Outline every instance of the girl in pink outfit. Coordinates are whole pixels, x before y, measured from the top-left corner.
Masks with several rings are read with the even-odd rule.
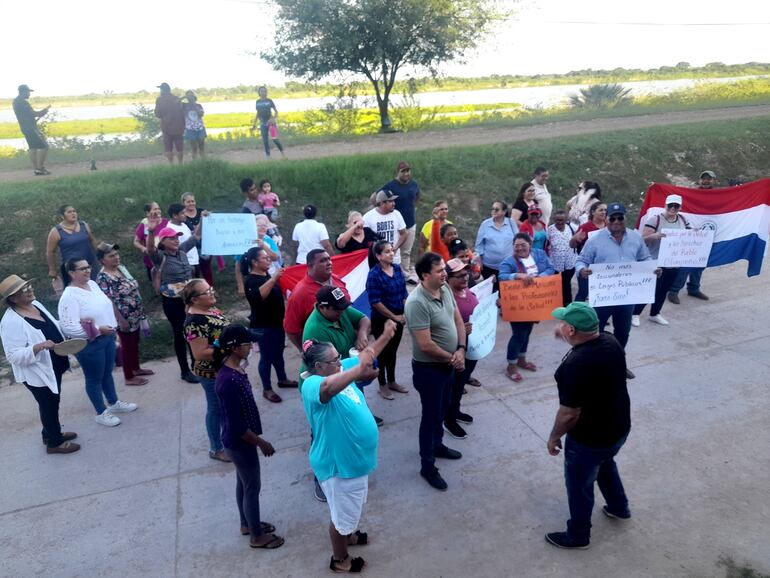
[[[278,210],[276,207],[280,206],[280,200],[277,194],[272,191],[272,183],[267,179],[263,179],[259,185],[260,191],[258,195],[258,202],[263,206],[263,212],[272,222],[276,222],[278,215]]]

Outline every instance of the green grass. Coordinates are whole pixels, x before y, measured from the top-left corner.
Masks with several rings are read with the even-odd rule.
[[[692,178],[705,168],[713,169],[723,178],[757,179],[769,173],[770,159],[766,135],[770,129],[770,118],[741,121],[713,122],[497,145],[292,161],[246,166],[211,160],[179,166],[166,166],[0,185],[4,209],[0,216],[0,279],[12,273],[38,278],[38,294],[47,305],[53,305],[46,280],[45,241],[49,228],[56,223],[56,208],[63,203],[74,203],[82,219],[89,222],[97,239],[121,244],[123,261],[141,282],[148,308],[156,320],[153,341],[144,354],[154,356],[171,355],[170,341],[163,328],[165,321],[144,275],[142,262],[130,243],[144,203],[154,199],[164,206],[177,201],[182,190],[195,192],[202,207],[221,212],[238,211],[242,200],[237,184],[242,177],[270,178],[282,199],[280,227],[288,240],[294,223],[300,220],[301,206],[311,201],[319,207],[319,216],[334,237],[342,230],[348,210],[365,210],[369,193],[391,178],[395,164],[404,157],[409,159],[425,194],[417,212],[419,224],[429,218],[432,201],[441,198],[449,199],[452,219],[458,226],[461,237],[473,242],[478,224],[495,198],[511,202],[519,187],[539,164],[551,168],[550,188],[556,206],[562,205],[582,179],[599,180],[607,201],[624,201],[634,215],[640,206],[640,195],[651,181],[669,181],[669,174]],[[225,311],[243,310],[247,306],[234,293],[233,267],[231,263],[216,279]]]

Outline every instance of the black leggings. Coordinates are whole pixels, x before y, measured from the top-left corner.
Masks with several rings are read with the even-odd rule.
[[[56,447],[63,443],[62,433],[59,418],[59,412],[61,385],[61,374],[55,372],[56,381],[59,389],[59,393],[54,393],[46,386],[41,387],[31,386],[24,382],[25,385],[33,395],[38,405],[39,413],[43,428],[41,433],[43,442],[49,447]]]
[[[186,316],[184,301],[180,298],[170,298],[163,295],[162,304],[164,313],[172,328],[174,348],[180,370],[183,375],[190,372],[187,355],[188,351],[188,345],[184,335],[184,323]]]
[[[393,337],[378,357],[378,369],[379,367],[378,381],[381,386],[386,384],[395,382],[395,371],[398,349],[403,333],[403,325],[397,322],[396,327],[396,331]],[[387,319],[379,315],[373,315],[371,323],[372,329],[372,333],[376,339],[383,333],[385,323]]]
[[[650,316],[654,316],[660,313],[665,302],[666,297],[671,287],[679,274],[680,268],[663,268],[661,276],[656,281],[655,296],[655,300],[651,307]],[[634,308],[633,315],[640,315],[645,308],[647,304],[639,304]]]

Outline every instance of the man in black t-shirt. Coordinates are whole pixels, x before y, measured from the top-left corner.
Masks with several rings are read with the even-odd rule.
[[[561,321],[556,330],[557,336],[568,342],[572,347],[555,373],[560,404],[547,445],[550,455],[558,455],[562,447],[561,437],[566,434],[564,451],[565,477],[570,513],[566,532],[547,533],[545,539],[553,545],[563,548],[588,548],[590,541],[591,518],[594,502],[594,483],[598,482],[600,490],[606,502],[602,512],[610,518],[625,520],[631,517],[626,496],[614,458],[624,443],[630,430],[630,402],[626,385],[626,362],[624,349],[612,335],[599,332],[599,320],[595,310],[584,302],[573,302],[569,306],[555,309],[552,316]]]
[[[47,175],[51,173],[44,167],[49,146],[45,137],[37,126],[37,120],[48,113],[50,106],[40,110],[34,110],[29,102],[32,90],[25,84],[18,86],[18,95],[13,101],[13,107],[20,129],[28,143],[30,159],[32,163],[35,175]]]

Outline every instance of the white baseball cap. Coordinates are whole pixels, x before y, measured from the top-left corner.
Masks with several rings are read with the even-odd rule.
[[[671,194],[666,197],[665,204],[667,206],[671,204],[676,204],[680,205],[681,208],[682,204],[682,197],[679,195],[675,194]]]

